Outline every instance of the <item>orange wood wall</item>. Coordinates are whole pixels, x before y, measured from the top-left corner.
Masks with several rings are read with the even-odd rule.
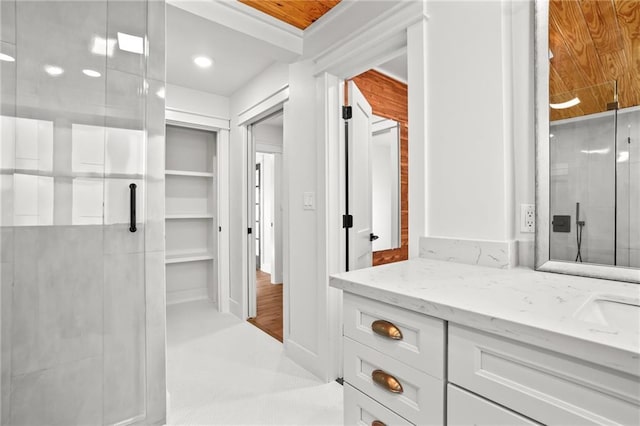
[[[373,113],[379,116],[397,121],[400,126],[400,163],[401,197],[401,248],[395,249],[373,252],[373,266],[400,261],[408,259],[408,86],[374,70],[370,70],[353,78],[353,80],[372,107]]]

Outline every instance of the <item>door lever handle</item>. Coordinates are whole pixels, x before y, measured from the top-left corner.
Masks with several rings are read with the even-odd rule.
[[[371,232],[369,237],[371,242],[372,242],[378,239],[380,237],[372,233]]]
[[[133,183],[129,185],[130,191],[130,227],[129,229],[132,233],[137,231],[136,222],[136,189],[137,185]]]

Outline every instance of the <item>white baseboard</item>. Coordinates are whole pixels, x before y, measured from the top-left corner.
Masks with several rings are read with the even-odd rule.
[[[192,289],[176,291],[168,292],[167,294],[166,301],[167,305],[171,305],[179,303],[201,300],[209,300],[208,292],[206,288],[198,288],[196,289]]]

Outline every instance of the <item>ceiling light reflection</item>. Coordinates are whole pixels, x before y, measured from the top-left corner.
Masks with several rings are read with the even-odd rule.
[[[198,56],[193,59],[193,60],[196,65],[202,68],[208,68],[212,66],[214,61],[210,58],[205,56]]]
[[[572,107],[579,104],[581,100],[577,97],[574,98],[565,102],[553,104],[554,103],[550,103],[550,107],[554,109],[564,109]]]
[[[0,61],[11,62],[15,62],[15,58],[9,55],[2,53],[0,53]]]
[[[52,76],[58,76],[64,73],[64,69],[58,66],[52,65],[46,65],[44,68],[45,72]]]
[[[101,73],[97,71],[90,69],[83,69],[82,71],[85,75],[93,78],[97,78],[101,76]]]

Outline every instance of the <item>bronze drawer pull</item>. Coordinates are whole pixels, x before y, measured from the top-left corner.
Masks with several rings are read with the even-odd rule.
[[[377,320],[372,323],[371,327],[374,333],[387,338],[394,340],[403,340],[403,335],[399,328],[392,323],[388,321],[382,320]]]
[[[387,426],[386,424],[381,421],[377,420],[374,420],[371,424],[371,426]]]
[[[399,394],[403,393],[403,388],[399,381],[393,376],[381,370],[377,369],[372,372],[372,377],[373,381],[384,388],[390,392]]]

